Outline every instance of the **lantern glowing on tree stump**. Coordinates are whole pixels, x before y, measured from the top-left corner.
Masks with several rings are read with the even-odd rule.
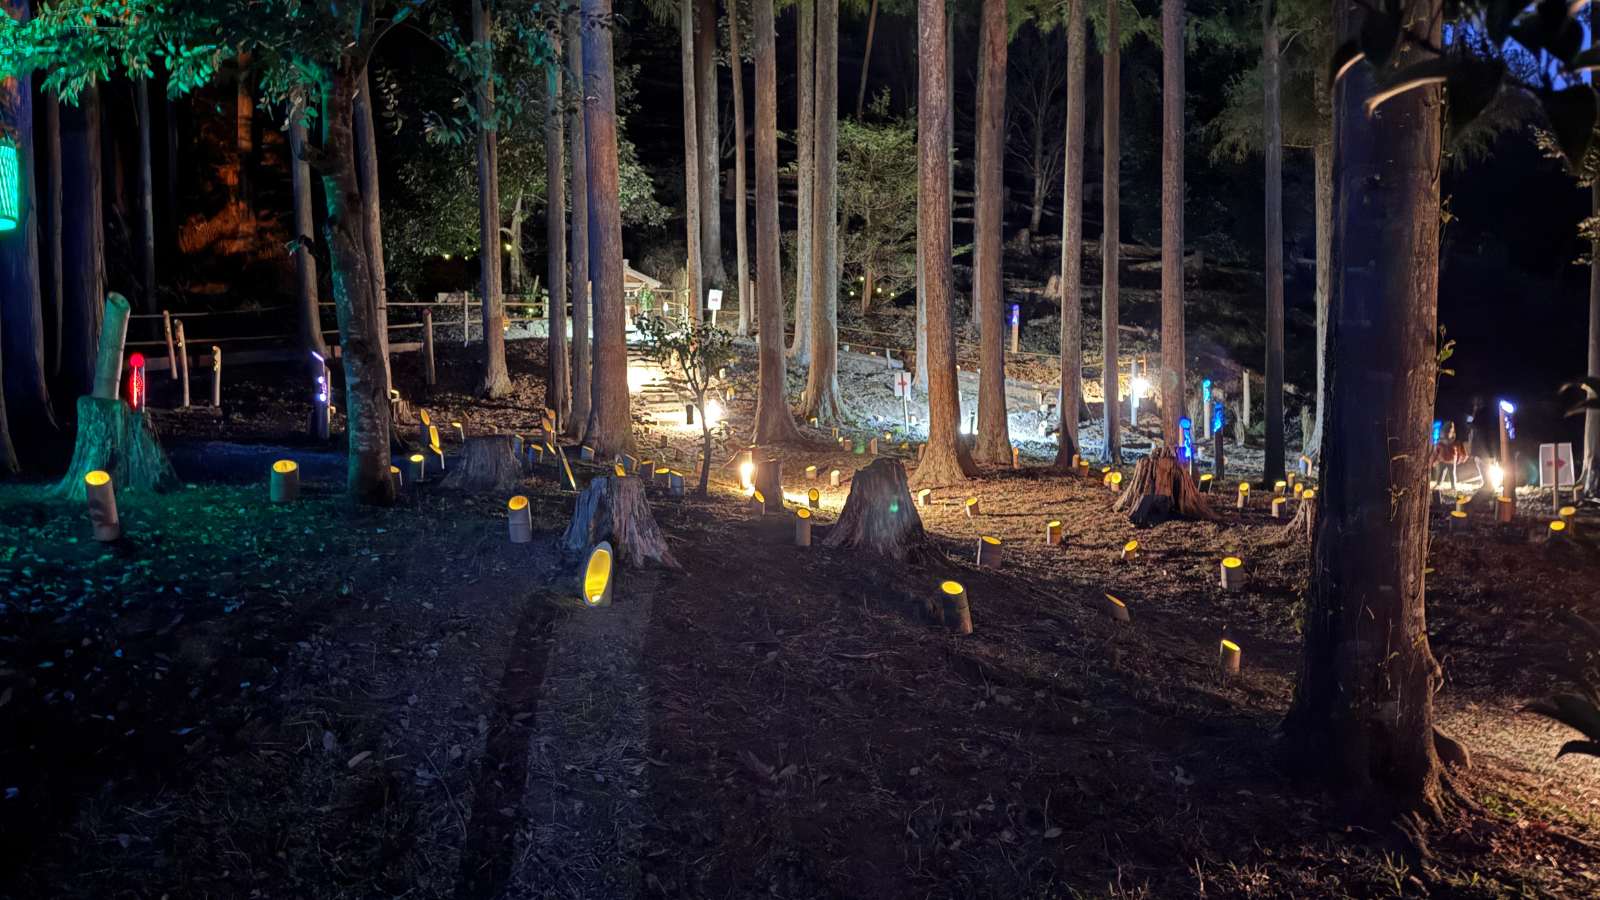
[[[1239,674],[1242,652],[1239,645],[1230,640],[1223,639],[1220,646],[1219,659],[1219,666],[1226,674]]]
[[[1047,528],[1045,541],[1048,546],[1056,546],[1062,544],[1063,529],[1062,522],[1058,520],[1047,522]]]
[[[509,539],[513,543],[527,543],[532,541],[531,509],[527,496],[518,495],[511,498],[508,504]]]
[[[1221,570],[1220,585],[1224,590],[1233,591],[1241,590],[1244,584],[1243,560],[1237,557],[1226,557],[1221,564]]]
[[[941,584],[941,591],[943,603],[944,620],[948,629],[955,634],[972,634],[972,627],[969,603],[964,587],[957,581],[946,581]]]
[[[978,566],[998,569],[1002,567],[1002,547],[1000,538],[989,536],[982,536],[979,541],[977,555],[977,562]]]
[[[85,474],[86,494],[89,517],[92,524],[94,540],[104,542],[116,541],[121,535],[120,523],[111,476],[106,471],[96,470]]]
[[[582,581],[582,601],[584,606],[592,608],[609,606],[612,599],[613,565],[613,550],[609,542],[602,541],[590,551],[584,569]]]
[[[811,543],[811,513],[809,509],[801,508],[796,511],[796,526],[795,541],[797,547],[809,547]]]
[[[291,460],[278,460],[271,467],[269,494],[270,502],[277,503],[289,503],[297,499],[300,485],[298,464]]]
[[[1107,477],[1107,482],[1108,486],[1113,493],[1120,493],[1123,477],[1121,472],[1111,472]]]

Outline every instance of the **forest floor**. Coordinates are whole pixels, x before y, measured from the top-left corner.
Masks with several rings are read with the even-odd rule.
[[[1411,864],[1280,775],[1277,731],[1296,679],[1310,559],[1305,535],[1256,507],[1211,523],[1177,521],[1135,530],[1099,482],[993,467],[962,490],[936,490],[919,513],[946,561],[920,568],[794,542],[793,514],[752,517],[731,466],[715,470],[709,499],[650,497],[682,572],[622,571],[609,609],[578,605],[574,562],[556,549],[575,497],[542,471],[527,478],[536,531],[533,544],[508,543],[504,497],[456,495],[431,482],[407,486],[394,509],[358,509],[344,501],[340,447],[306,442],[302,390],[264,370],[241,370],[222,411],[198,410],[154,413],[185,486],[168,494],[121,497],[124,539],[98,545],[81,510],[42,498],[43,481],[0,484],[0,898],[640,897],[1577,898],[1600,894],[1600,762],[1554,753],[1571,734],[1518,708],[1560,686],[1536,665],[1570,651],[1560,608],[1600,617],[1600,516],[1585,508],[1573,539],[1546,541],[1547,504],[1529,497],[1519,524],[1433,535],[1429,630],[1447,682],[1435,700],[1441,726],[1473,751],[1472,767],[1449,774],[1463,801],[1428,826],[1431,861]],[[422,392],[417,354],[395,356],[396,384],[439,422],[464,421],[470,431],[529,429],[542,406],[541,341],[508,344],[517,393],[493,405],[470,400],[474,348],[445,348],[436,389]],[[873,461],[817,436],[812,446],[780,449],[791,507],[816,486],[823,526],[841,510],[854,473]],[[975,633],[952,637],[930,609],[939,580],[954,577],[968,588]],[[296,504],[266,503],[266,466],[281,456],[301,461],[307,484]],[[1222,593],[1217,568],[1225,554],[1246,560],[1246,590]],[[1005,568],[977,569],[973,550],[983,534],[1003,539]],[[1222,637],[1243,647],[1242,672],[1227,678],[1214,663]],[[660,429],[691,460],[699,436],[682,425]],[[1132,621],[1116,624],[1100,612],[1108,592],[1128,604]],[[736,398],[727,415],[739,435],[752,406]],[[1044,545],[1048,520],[1064,523],[1062,546]],[[748,357],[734,371],[741,386],[755,371]]]

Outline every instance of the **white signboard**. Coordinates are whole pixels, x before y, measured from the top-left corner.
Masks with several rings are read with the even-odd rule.
[[[899,397],[910,397],[910,391],[911,375],[903,371],[893,374],[893,382],[894,396]]]
[[[711,289],[708,293],[708,308],[713,311],[720,311],[722,307],[723,292],[719,289]]]
[[[1549,487],[1566,488],[1575,486],[1575,476],[1573,464],[1573,451],[1571,442],[1558,444],[1541,444],[1539,450],[1540,461],[1539,480],[1539,487]]]

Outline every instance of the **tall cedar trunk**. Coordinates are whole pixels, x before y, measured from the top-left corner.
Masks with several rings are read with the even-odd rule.
[[[633,448],[625,337],[626,320],[622,246],[610,0],[582,0],[585,45],[583,56],[586,155],[589,216],[589,254],[593,275],[595,346],[591,424],[585,439],[599,458],[606,459]]]
[[[524,194],[520,190],[516,195],[510,215],[507,240],[509,246],[506,279],[506,289],[509,294],[520,295],[524,284],[524,268],[522,244],[522,224],[524,220],[523,201]]]
[[[1264,74],[1265,233],[1264,274],[1266,289],[1265,434],[1264,481],[1270,484],[1285,477],[1283,396],[1284,356],[1284,326],[1282,200],[1282,132],[1280,98],[1280,63],[1275,3],[1269,0],[1264,5],[1263,66]]]
[[[1035,177],[1034,182],[1028,232],[1030,239],[1038,234],[1041,225],[1047,194],[1047,181],[1041,177]],[[1048,149],[1045,143],[1042,126],[1036,130],[1034,145],[1035,172],[1044,171],[1045,165],[1043,158]]]
[[[980,383],[978,401],[978,431],[975,456],[987,462],[1009,464],[1012,460],[1005,386],[1003,246],[1003,178],[1007,41],[1006,0],[983,0],[980,33],[982,74],[977,112],[976,237],[977,251],[974,293],[980,304]]]
[[[363,213],[373,290],[377,300],[378,334],[383,352],[385,391],[393,384],[390,364],[385,264],[383,250],[378,166],[369,74],[363,69],[359,89],[354,99],[353,124],[357,170],[362,192]]]
[[[6,77],[0,84],[0,113],[12,124],[17,156],[18,226],[0,234],[0,385],[0,405],[23,437],[55,430],[47,385],[44,334],[44,311],[40,277],[38,205],[35,192],[37,164],[33,138],[33,106],[30,75]],[[31,14],[29,0],[0,0],[0,6],[15,22],[27,22]],[[0,445],[9,439],[5,421],[0,421]]]
[[[181,217],[177,202],[179,174],[179,168],[176,106],[173,100],[169,98],[164,101],[165,113],[165,151],[166,172],[164,221],[166,228],[164,247],[169,256],[176,256],[178,224]],[[174,79],[169,67],[168,82],[169,90]]]
[[[1184,126],[1185,120],[1184,23],[1184,0],[1162,0],[1163,83],[1162,94],[1162,208],[1161,283],[1162,312],[1160,389],[1162,400],[1162,431],[1167,447],[1176,448],[1182,443],[1181,419],[1187,416],[1186,386],[1185,311],[1183,259],[1184,245]]]
[[[1079,453],[1079,422],[1077,397],[1081,395],[1082,339],[1082,302],[1081,298],[1083,186],[1084,180],[1085,94],[1087,56],[1084,0],[1069,0],[1066,25],[1068,29],[1066,98],[1067,110],[1063,188],[1063,212],[1061,274],[1062,305],[1060,339],[1061,388],[1058,406],[1061,417],[1056,468],[1070,468],[1073,455]]]
[[[63,183],[61,133],[61,107],[56,91],[46,91],[45,96],[45,114],[46,130],[44,167],[47,179],[42,198],[46,217],[45,221],[43,253],[46,258],[44,273],[43,299],[48,311],[46,318],[45,359],[47,380],[53,380],[59,376],[62,366],[65,298],[63,251]]]
[[[1333,152],[1331,143],[1322,140],[1313,148],[1314,163],[1316,234],[1315,242],[1316,270],[1315,298],[1316,382],[1314,425],[1302,452],[1313,459],[1320,450],[1322,440],[1326,386],[1327,339],[1330,301],[1333,197]],[[1591,293],[1595,293],[1593,272],[1591,278]]]
[[[716,36],[717,14],[715,0],[702,0],[698,6],[698,23],[695,59],[696,114],[698,127],[700,222],[703,280],[707,289],[723,287],[725,274],[721,257],[720,182],[720,134],[718,122],[719,110],[716,71]]]
[[[555,411],[557,431],[566,429],[571,413],[571,392],[566,308],[567,304],[566,280],[567,276],[566,203],[561,69],[553,68],[547,71],[544,130],[544,145],[546,165],[546,218],[548,313],[548,364],[546,406]],[[552,43],[560,47],[559,22],[551,36]]]
[[[737,293],[739,305],[738,335],[749,336],[752,302],[749,292],[749,261],[748,257],[746,135],[744,87],[738,12],[735,4],[729,8],[729,30],[730,62],[732,69],[732,83],[735,148],[735,206]]]
[[[1588,334],[1587,375],[1591,378],[1600,378],[1600,239],[1591,243],[1591,268]],[[1588,410],[1585,415],[1582,473],[1582,485],[1585,494],[1592,497],[1600,493],[1600,410]],[[1590,20],[1591,48],[1597,44],[1593,37],[1600,26],[1600,5],[1590,4]],[[1600,181],[1591,187],[1591,215],[1600,215]]]
[[[237,76],[235,88],[235,140],[237,163],[236,197],[240,237],[247,243],[253,243],[256,230],[253,185],[254,159],[254,99],[249,80],[250,52],[239,54],[237,61]]]
[[[298,346],[306,356],[305,362],[310,365],[309,353],[315,352],[326,359],[329,354],[321,332],[318,284],[314,246],[313,187],[310,168],[306,155],[308,135],[304,115],[304,94],[309,88],[303,87],[296,89],[301,96],[290,113],[288,133],[291,153],[291,167],[295,230],[296,302],[298,310]]]
[[[810,330],[810,363],[803,418],[817,418],[820,427],[842,425],[850,419],[841,399],[837,375],[837,346],[838,279],[829,275],[838,271],[838,180],[837,176],[838,114],[838,47],[839,21],[838,0],[816,0],[816,40],[815,167],[813,271],[822,275],[814,278],[810,320],[804,324]]]
[[[495,102],[492,78],[487,73],[476,94],[479,123],[477,138],[477,162],[479,189],[481,313],[483,331],[484,367],[476,393],[495,400],[509,395],[512,386],[505,362],[504,311],[501,284],[501,251],[498,170],[498,143],[495,125]],[[471,8],[474,43],[490,47],[488,0],[473,0]]]
[[[756,248],[758,311],[759,382],[756,414],[752,442],[762,444],[798,442],[801,437],[788,404],[783,339],[785,319],[782,298],[777,168],[776,60],[773,0],[754,0],[753,28],[755,32],[755,124]]]
[[[151,128],[148,77],[141,76],[135,79],[135,92],[138,135],[139,195],[141,275],[143,281],[145,313],[152,314],[159,311],[156,289],[156,270],[153,195]]]
[[[685,198],[688,285],[690,296],[682,299],[693,318],[697,320],[704,297],[703,251],[701,244],[698,126],[694,55],[695,23],[695,0],[681,0],[679,8],[683,102]]]
[[[99,87],[93,84],[80,92],[77,105],[61,106],[62,206],[62,262],[63,282],[61,395],[74,398],[91,392],[105,292],[105,252],[102,219],[102,183]]]
[[[872,0],[868,20],[867,32],[856,106],[856,116],[858,120],[862,119],[864,112],[864,104],[867,88],[871,55],[875,33],[875,23],[879,5],[878,0]]]
[[[797,0],[797,98],[798,114],[796,131],[798,192],[797,197],[797,242],[795,312],[795,335],[789,354],[810,362],[815,282],[815,204],[817,195],[816,166],[817,120],[821,112],[817,96],[819,75],[816,0]]]
[[[353,130],[354,96],[361,86],[364,65],[346,58],[329,75],[321,169],[327,208],[325,227],[341,339],[349,449],[347,490],[354,501],[371,505],[390,505],[396,497],[390,476],[390,408],[384,376],[377,301],[366,240],[367,230],[355,155]]]
[[[1121,465],[1120,441],[1119,324],[1120,208],[1120,11],[1118,3],[1107,3],[1106,50],[1103,57],[1103,103],[1102,107],[1103,145],[1102,193],[1103,197],[1102,271],[1102,344],[1103,426],[1104,436],[1103,459],[1109,465]]]
[[[1431,425],[1437,366],[1434,358],[1439,237],[1440,85],[1428,85],[1391,98],[1371,117],[1363,103],[1393,70],[1375,73],[1363,64],[1351,68],[1334,89],[1334,177],[1337,186],[1333,256],[1332,360],[1311,595],[1305,626],[1304,667],[1285,726],[1285,759],[1305,776],[1369,810],[1392,815],[1432,809],[1440,797],[1440,777],[1432,730],[1432,697],[1440,682],[1439,667],[1431,653],[1425,617],[1425,573],[1428,524]],[[1422,40],[1440,41],[1442,12],[1439,0],[1405,0],[1400,13]],[[1335,27],[1341,42],[1355,36],[1365,15],[1360,0],[1345,0]],[[1429,57],[1409,41],[1390,64],[1398,68]]]
[[[588,175],[586,145],[586,102],[583,98],[584,43],[581,13],[575,9],[566,20],[568,69],[580,79],[575,92],[580,101],[572,108],[568,121],[568,135],[571,187],[570,251],[571,257],[569,294],[572,306],[572,390],[571,413],[565,433],[580,438],[586,429],[592,406],[592,358],[591,319],[592,301],[588,233]]]
[[[948,72],[941,50],[947,41],[944,0],[918,0],[919,93],[918,113],[918,244],[923,248],[922,259],[927,331],[928,438],[922,459],[910,483],[913,488],[954,485],[978,473],[969,450],[958,432],[960,413],[953,320],[949,180],[950,116]]]

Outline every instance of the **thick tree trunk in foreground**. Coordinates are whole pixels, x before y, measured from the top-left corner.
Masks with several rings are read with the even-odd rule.
[[[1316,265],[1315,299],[1316,383],[1314,427],[1304,443],[1303,454],[1314,460],[1320,451],[1325,411],[1327,340],[1332,275],[1330,270],[1331,264],[1333,192],[1333,153],[1331,143],[1324,141],[1314,147],[1314,165],[1316,232],[1315,243]],[[1592,269],[1591,278],[1591,296],[1600,296]]]
[[[504,314],[501,280],[501,247],[498,172],[498,136],[493,123],[496,109],[492,79],[487,74],[475,93],[480,122],[477,137],[477,163],[479,194],[481,315],[483,331],[484,369],[476,391],[480,396],[497,399],[507,396],[512,388],[505,361]],[[488,0],[472,0],[473,43],[490,46]]]
[[[326,359],[329,355],[321,330],[318,284],[314,246],[313,188],[310,167],[306,157],[308,135],[303,113],[304,100],[300,100],[290,112],[288,133],[291,156],[290,164],[294,207],[296,287],[296,304],[298,311],[298,343],[306,365],[312,365],[308,355],[314,351]]]
[[[735,207],[737,294],[739,304],[738,335],[749,336],[753,303],[749,293],[749,271],[746,187],[747,183],[745,101],[739,25],[739,17],[735,8],[729,15],[730,62],[732,70],[733,119],[735,142]]]
[[[144,312],[148,314],[159,312],[156,288],[156,275],[153,190],[151,128],[148,77],[135,78],[136,113],[138,122],[138,155],[141,276],[143,282]]]
[[[763,444],[799,442],[801,436],[788,405],[783,338],[784,314],[782,298],[777,172],[776,63],[773,0],[754,0],[754,12],[756,85],[755,104],[756,246],[759,343],[759,388],[752,443]]]
[[[697,96],[695,88],[695,0],[680,0],[679,8],[683,102],[685,203],[688,284],[690,296],[682,299],[687,303],[691,318],[697,320],[704,297],[704,273],[700,218],[702,205],[700,200]]]
[[[346,58],[331,72],[324,125],[322,176],[328,210],[325,226],[341,341],[341,363],[345,379],[349,453],[347,490],[354,501],[371,505],[391,505],[396,495],[390,476],[390,409],[379,328],[379,312],[366,241],[367,229],[355,157],[353,129],[354,97],[362,82],[362,65]]]
[[[561,70],[553,69],[547,73],[545,106],[544,139],[546,166],[546,218],[548,309],[548,361],[546,406],[555,411],[557,431],[567,428],[571,412],[571,393],[566,309],[567,305],[566,283],[567,275],[566,204]],[[559,46],[559,30],[551,38]]]
[[[1107,48],[1103,57],[1103,166],[1102,185],[1103,207],[1102,260],[1102,348],[1103,422],[1104,444],[1102,458],[1107,465],[1121,465],[1119,356],[1120,176],[1120,11],[1117,3],[1107,4]]]
[[[1067,107],[1063,196],[1062,251],[1061,272],[1062,306],[1060,335],[1061,387],[1059,402],[1061,421],[1055,469],[1070,469],[1073,455],[1081,453],[1078,438],[1078,399],[1082,391],[1082,303],[1081,296],[1082,254],[1081,250],[1085,128],[1085,91],[1087,55],[1084,0],[1069,0],[1066,97]]]
[[[698,132],[697,141],[699,173],[700,229],[704,288],[723,288],[725,276],[721,255],[720,136],[718,120],[720,111],[716,78],[717,13],[715,0],[702,0],[698,5],[698,27],[696,35],[695,69],[696,108]]]
[[[817,194],[817,129],[822,109],[817,93],[823,72],[819,59],[817,0],[797,0],[797,90],[798,116],[796,129],[798,194],[797,199],[797,245],[795,311],[795,335],[789,354],[813,364],[811,347],[816,264],[815,249],[815,206]]]
[[[632,449],[630,397],[626,373],[625,311],[613,61],[610,0],[582,0],[585,44],[583,54],[586,160],[588,168],[589,254],[593,280],[595,342],[594,376],[592,380],[591,425],[585,439],[599,458],[609,458]]]
[[[63,283],[61,388],[69,395],[85,395],[91,390],[105,294],[105,251],[102,218],[102,181],[99,88],[91,85],[79,95],[78,104],[61,106],[62,206],[62,261]]]
[[[837,167],[838,123],[837,116],[838,0],[817,0],[817,94],[815,106],[815,201],[813,211],[814,238],[811,244],[814,276],[809,321],[803,323],[810,332],[810,365],[802,419],[817,418],[819,427],[831,427],[851,420],[842,400],[837,376],[838,344],[838,278],[828,275],[838,271],[838,186]]]
[[[353,129],[358,177],[362,191],[363,213],[372,282],[377,304],[378,337],[381,343],[384,363],[385,391],[393,385],[389,348],[386,276],[382,237],[379,176],[369,74],[364,70],[353,108]]]
[[[1344,797],[1358,810],[1386,818],[1435,808],[1442,786],[1432,728],[1432,698],[1441,676],[1429,646],[1425,609],[1431,423],[1437,366],[1435,359],[1441,91],[1437,84],[1411,90],[1384,102],[1376,116],[1369,116],[1363,102],[1374,93],[1374,73],[1364,63],[1351,68],[1335,88],[1334,175],[1337,186],[1330,346],[1334,349],[1322,461],[1314,572],[1306,619],[1304,666],[1285,725],[1284,760],[1301,775]],[[1407,0],[1401,13],[1419,35],[1438,43],[1443,13],[1436,0]],[[1362,7],[1349,0],[1338,7],[1339,41],[1354,37],[1364,16]],[[1403,67],[1427,56],[1409,44],[1392,63]]]
[[[567,19],[567,37],[568,69],[579,74],[580,83],[576,86],[580,101],[569,115],[568,134],[571,185],[570,264],[570,284],[569,295],[572,306],[572,391],[571,412],[565,432],[572,437],[581,437],[586,429],[591,409],[592,378],[591,301],[588,229],[588,180],[585,119],[587,102],[583,98],[584,45],[581,14],[575,10]]]
[[[1282,132],[1280,98],[1280,67],[1276,5],[1270,1],[1264,4],[1263,66],[1264,70],[1265,240],[1264,278],[1266,289],[1265,432],[1264,482],[1270,484],[1285,477],[1283,397],[1284,359],[1284,326],[1282,202]]]
[[[958,433],[960,413],[952,307],[949,160],[950,132],[947,71],[943,57],[946,24],[943,0],[918,0],[919,89],[918,112],[918,241],[922,249],[923,287],[927,332],[927,388],[929,409],[928,436],[923,456],[910,483],[914,487],[935,487],[959,483],[978,473],[966,443]]]
[[[459,457],[453,461],[442,482],[442,486],[448,489],[472,492],[492,492],[506,494],[516,491],[523,481],[522,466],[513,453],[511,435],[479,435],[468,438]]]
[[[1004,342],[1006,338],[1003,269],[1003,166],[1005,150],[1005,102],[1007,50],[1006,0],[982,0],[981,59],[982,75],[977,114],[976,266],[974,292],[979,303],[981,372],[978,402],[978,430],[975,457],[992,463],[1009,464],[1012,458],[1005,385],[1006,364]]]
[[[821,544],[831,548],[857,549],[900,561],[921,562],[937,554],[926,534],[911,493],[903,463],[899,459],[879,458],[853,476],[845,505],[836,524],[831,527]]]
[[[65,297],[63,267],[63,183],[61,133],[61,107],[55,91],[47,91],[45,95],[46,113],[45,157],[43,162],[47,178],[42,204],[45,211],[42,252],[46,260],[43,272],[43,300],[49,312],[46,317],[45,360],[47,379],[53,380],[59,376],[62,366]]]
[[[1176,448],[1182,443],[1181,419],[1187,416],[1184,275],[1184,131],[1185,125],[1184,0],[1162,0],[1163,85],[1162,94],[1162,191],[1161,296],[1162,310],[1160,392],[1162,399],[1162,430],[1166,446]]]
[[[609,541],[621,560],[638,569],[652,563],[670,569],[680,569],[651,512],[642,480],[635,476],[622,477],[602,476],[593,480],[578,498],[573,519],[562,538],[562,547],[571,552],[584,552],[603,541]]]

